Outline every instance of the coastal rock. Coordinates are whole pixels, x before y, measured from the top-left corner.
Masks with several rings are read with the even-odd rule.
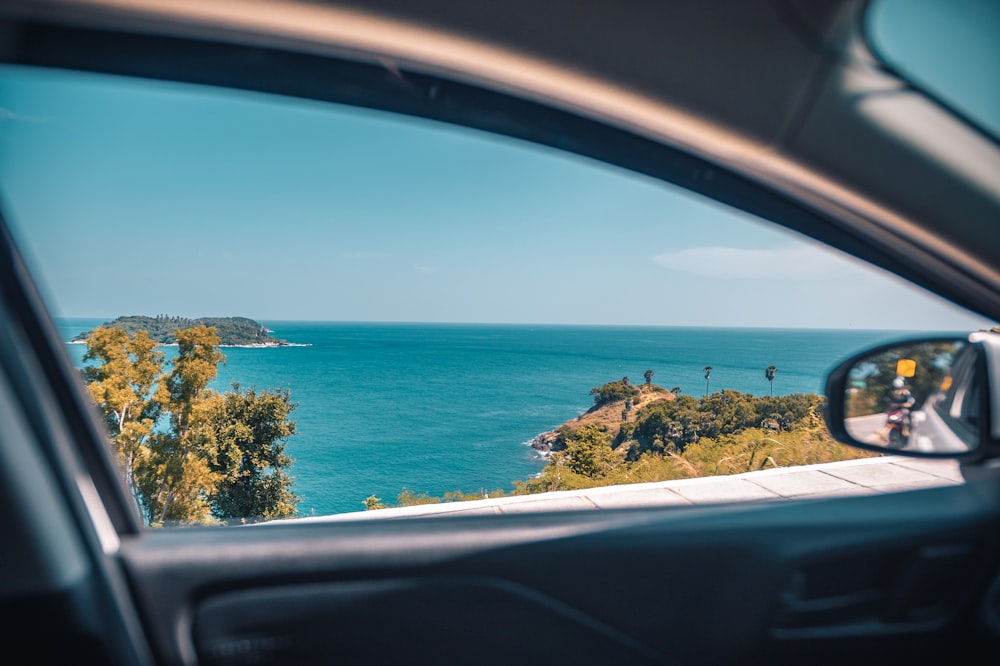
[[[531,442],[531,447],[540,453],[547,454],[564,449],[566,444],[561,440],[557,431],[550,431],[537,435]]]

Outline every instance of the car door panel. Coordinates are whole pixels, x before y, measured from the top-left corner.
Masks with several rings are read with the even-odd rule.
[[[380,654],[391,663],[442,648],[435,662],[549,663],[560,646],[573,663],[645,662],[723,664],[755,654],[760,663],[782,663],[807,646],[812,654],[819,642],[829,656],[848,654],[867,643],[906,652],[919,643],[919,661],[938,654],[976,623],[979,599],[997,565],[997,541],[981,535],[997,533],[997,498],[988,485],[920,490],[900,496],[859,497],[772,506],[620,511],[602,513],[420,519],[162,532],[123,544],[122,556],[142,612],[160,650],[179,663],[249,663],[277,663],[294,654],[297,663],[359,663]],[[496,643],[497,636],[511,636],[512,644]],[[477,628],[489,625],[486,637]]]
[[[496,663],[659,663],[656,652],[617,629],[532,589],[497,578],[431,574],[426,576],[270,587],[216,595],[199,604],[193,620],[193,640],[200,664],[260,663]]]

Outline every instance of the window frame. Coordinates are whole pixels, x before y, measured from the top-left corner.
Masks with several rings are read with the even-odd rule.
[[[592,159],[675,186],[838,249],[918,284],[920,279],[893,254],[863,240],[804,200],[795,200],[744,175],[681,150],[589,118],[509,94],[429,74],[367,62],[363,55],[339,54],[335,57],[263,47],[160,35],[142,35],[87,28],[45,25],[30,27],[26,47],[4,61],[12,64],[80,71],[265,93],[398,113],[530,142]],[[144,527],[114,471],[116,463],[102,444],[100,422],[88,425],[90,444],[84,449],[89,465],[96,471],[97,487],[119,532],[126,535]],[[74,408],[94,421],[84,388]],[[40,319],[58,348],[56,331],[39,302]],[[191,62],[211,62],[211,67],[191,67]],[[74,369],[61,369],[75,376]]]

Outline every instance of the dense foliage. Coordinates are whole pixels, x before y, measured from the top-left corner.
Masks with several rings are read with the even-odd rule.
[[[608,404],[633,398],[639,396],[639,389],[629,383],[627,376],[621,380],[609,382],[601,386],[592,388],[590,392],[594,397],[594,407],[601,407]]]
[[[288,419],[293,408],[289,389],[257,392],[254,388],[244,389],[234,383],[231,391],[226,392],[210,415],[211,426],[215,436],[216,446],[210,465],[212,471],[221,475],[214,494],[210,496],[213,514],[222,517],[251,517],[267,519],[294,515],[298,499],[291,491],[292,480],[286,471],[293,461],[285,452],[285,441],[296,432],[295,423]]]
[[[242,391],[238,385],[223,395],[208,387],[225,357],[218,349],[219,339],[214,327],[200,325],[175,332],[179,351],[169,364],[145,330],[130,335],[121,328],[100,327],[87,336],[84,373],[89,391],[104,417],[122,472],[124,482],[147,524],[154,525],[265,519],[294,515],[298,500],[290,491],[291,479],[286,472],[292,461],[284,452],[284,440],[296,431],[288,416],[294,408],[288,392]]]
[[[615,435],[608,425],[591,423],[578,427],[568,424],[562,427],[566,448],[552,454],[549,462],[536,478],[514,483],[514,494],[521,494],[612,485],[741,473],[772,467],[794,466],[864,457],[870,454],[839,445],[831,438],[821,418],[822,396],[808,394],[795,394],[779,397],[758,397],[733,391],[722,391],[698,399],[688,396],[655,402],[640,409],[634,422],[623,424]]]
[[[219,345],[227,346],[286,345],[286,341],[271,336],[266,328],[254,320],[243,317],[210,317],[194,319],[173,316],[159,315],[155,317],[141,316],[124,316],[103,324],[101,328],[111,328],[120,329],[131,337],[142,331],[158,344],[174,344],[176,335],[178,331],[199,326],[214,327],[219,338]],[[73,341],[86,341],[93,331],[77,335]]]
[[[718,437],[722,435],[737,434],[751,428],[763,428],[775,431],[791,430],[811,414],[817,415],[822,398],[817,395],[798,394],[776,397],[759,397],[730,390],[724,390],[698,399],[691,396],[678,396],[673,400],[657,402],[642,409],[638,415],[635,428],[631,434],[631,450],[636,455],[650,450],[682,453],[688,445],[706,437]]]

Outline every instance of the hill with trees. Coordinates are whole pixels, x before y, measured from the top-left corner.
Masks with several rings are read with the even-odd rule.
[[[821,417],[824,398],[816,393],[761,397],[727,389],[700,397],[679,394],[679,388],[670,391],[651,383],[651,373],[644,385],[633,385],[625,378],[590,389],[595,403],[578,417],[536,437],[531,446],[548,456],[548,462],[538,475],[526,480],[513,481],[511,488],[466,492],[458,490],[437,497],[404,488],[393,506],[457,501],[624,484],[735,474],[769,468],[799,466],[874,456],[878,454],[847,447],[832,439]],[[389,506],[373,495],[363,502],[368,509]]]
[[[114,328],[122,330],[131,337],[140,331],[145,331],[154,342],[163,345],[177,344],[176,335],[178,331],[199,326],[214,327],[219,338],[219,346],[265,347],[286,346],[289,342],[271,336],[267,328],[254,320],[243,317],[206,317],[194,319],[176,316],[159,315],[155,317],[143,316],[123,316],[102,324],[102,328]],[[93,331],[87,331],[76,336],[71,342],[84,343]]]

